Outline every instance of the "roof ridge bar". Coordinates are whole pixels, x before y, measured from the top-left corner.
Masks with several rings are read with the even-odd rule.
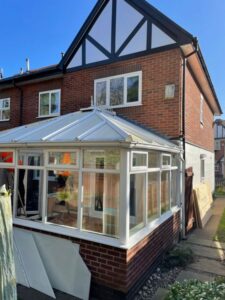
[[[105,125],[106,123],[105,119],[104,121],[102,121],[98,124],[88,130],[84,133],[78,136],[75,140],[82,140],[92,133],[97,129],[100,127]]]
[[[94,114],[94,112],[92,112],[88,115],[86,115],[80,119],[77,120],[69,124],[67,124],[67,125],[52,133],[46,136],[41,139],[43,141],[45,141],[50,138],[53,137],[58,134],[67,129],[68,129],[73,126],[78,124],[79,123],[84,121]]]
[[[113,129],[122,136],[125,140],[126,141],[130,141],[128,142],[132,141],[132,136],[128,134],[122,130],[116,125],[112,123],[111,122],[104,114],[97,112],[96,112],[99,116],[101,119],[105,120],[106,123]]]

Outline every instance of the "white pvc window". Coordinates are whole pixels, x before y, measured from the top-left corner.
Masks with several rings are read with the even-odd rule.
[[[0,121],[9,121],[10,119],[10,98],[6,98],[4,99],[0,99]]]
[[[99,106],[114,107],[114,108],[128,106],[133,106],[140,105],[142,101],[141,102],[142,92],[142,71],[120,75],[101,79],[95,80],[94,86],[94,93],[95,105]]]
[[[205,178],[205,159],[203,158],[201,159],[200,160],[200,169],[201,181],[204,182]]]
[[[132,152],[131,157],[131,170],[140,170],[147,169],[148,165],[148,153],[146,152]]]
[[[48,91],[40,92],[39,95],[39,117],[43,117],[56,116],[60,115],[60,109],[61,95],[61,91],[59,90],[51,90],[53,91]]]

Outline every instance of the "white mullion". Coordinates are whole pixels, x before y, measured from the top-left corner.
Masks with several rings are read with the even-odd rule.
[[[145,180],[145,190],[144,205],[144,225],[146,226],[148,223],[148,174],[146,171]]]
[[[124,76],[124,100],[123,104],[127,104],[127,85],[128,77],[126,76]]]
[[[51,92],[49,92],[49,117],[51,114]]]
[[[171,183],[172,177],[172,172],[170,169],[169,174],[169,193],[170,197],[169,198],[170,204],[169,208],[170,206],[170,211],[172,207],[171,203],[172,201],[172,181]]]
[[[158,204],[159,212],[159,216],[161,216],[161,184],[162,170],[160,170],[160,172],[158,174],[158,187],[159,191],[158,196]]]
[[[46,223],[47,221],[47,207],[48,203],[47,198],[47,178],[48,180],[47,168],[44,168],[43,173],[43,191],[42,200],[43,198],[42,205],[42,223]],[[45,150],[43,154],[44,156],[44,166],[46,166],[48,158],[48,152],[46,151]]]
[[[129,232],[130,210],[130,175],[129,170],[130,156],[130,152],[124,149],[121,149],[121,154],[120,175],[120,197],[119,214],[120,218],[119,219],[119,234],[120,242],[125,245],[128,244],[129,238]]]
[[[18,200],[17,202],[18,194],[18,169],[19,168],[15,167],[14,172],[14,189],[13,206],[13,217],[16,218],[17,212],[17,204]],[[15,151],[14,158],[14,162],[16,165],[17,167],[18,159],[18,153],[19,152]]]
[[[83,212],[83,173],[82,169],[83,165],[83,151],[81,148],[79,158],[79,171],[78,188],[78,207],[77,224],[77,228],[80,230],[82,230],[82,226]]]
[[[110,79],[109,79],[107,80],[106,81],[106,106],[110,106]]]

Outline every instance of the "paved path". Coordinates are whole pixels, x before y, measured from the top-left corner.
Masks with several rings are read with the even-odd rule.
[[[191,248],[195,256],[195,261],[179,274],[177,278],[177,281],[181,282],[185,280],[196,279],[202,281],[210,281],[214,280],[216,276],[225,276],[225,243],[222,243],[213,241],[213,238],[216,232],[222,215],[225,208],[225,198],[218,198],[214,203],[212,210],[212,216],[209,221],[206,225],[204,229],[198,229],[194,230],[191,234],[187,236],[187,240],[181,242],[180,245],[184,247],[188,247]],[[159,289],[155,295],[152,300],[163,300],[168,291],[164,289]]]

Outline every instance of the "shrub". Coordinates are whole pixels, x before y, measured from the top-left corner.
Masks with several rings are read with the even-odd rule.
[[[218,283],[217,281],[209,282],[205,282],[203,283],[197,280],[192,280],[188,281],[184,281],[183,283],[179,283],[177,282],[170,287],[169,293],[166,297],[165,300],[224,300],[225,298],[225,283]]]
[[[193,257],[193,252],[190,248],[186,247],[176,246],[171,251],[167,253],[164,259],[164,267],[168,268],[181,267],[185,267],[189,264],[193,262],[194,258]]]

